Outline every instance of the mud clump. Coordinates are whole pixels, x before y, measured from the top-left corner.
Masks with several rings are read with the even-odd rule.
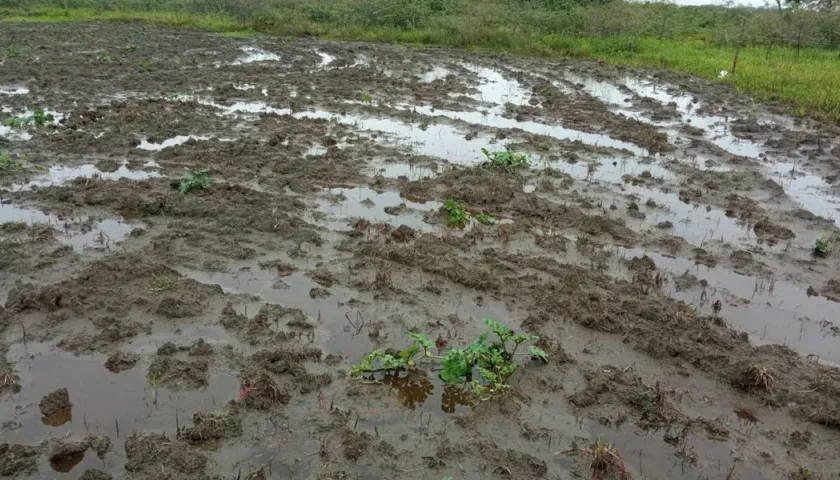
[[[86,469],[80,477],[79,480],[111,480],[114,478],[109,474],[100,470],[90,469]]]
[[[776,388],[777,373],[770,367],[757,364],[750,364],[742,363],[734,367],[731,383],[733,386],[750,393],[756,392],[773,393]]]
[[[53,470],[60,472],[68,472],[79,463],[83,460],[86,452],[89,447],[86,441],[73,442],[69,441],[60,441],[51,446],[49,457],[49,461]]]
[[[180,434],[180,438],[192,443],[199,443],[236,437],[242,434],[242,421],[237,411],[229,407],[213,412],[200,412],[193,415],[193,427],[185,428]]]
[[[241,383],[242,389],[239,396],[240,400],[245,407],[260,410],[269,410],[277,406],[288,404],[291,398],[286,388],[277,384],[270,374],[266,372],[246,372],[243,376]]]
[[[124,371],[129,370],[134,367],[139,359],[139,355],[127,352],[115,352],[108,357],[105,363],[106,368],[113,373],[120,373]]]
[[[162,467],[184,475],[176,478],[202,478],[200,474],[205,470],[208,460],[204,455],[192,449],[188,445],[176,440],[172,440],[161,434],[142,435],[134,434],[126,439],[125,448],[127,460],[125,466],[126,471],[133,473],[145,473],[159,477]]]
[[[182,298],[178,298],[167,296],[162,299],[158,304],[155,313],[164,317],[172,319],[176,319],[187,318],[199,315],[203,312],[203,307],[202,303],[196,300],[190,300]]]
[[[302,394],[306,394],[320,389],[332,383],[332,376],[328,373],[314,374],[308,373],[304,365],[305,362],[320,362],[322,354],[321,350],[317,348],[303,348],[299,349],[285,349],[265,350],[255,353],[252,357],[254,364],[259,365],[267,371],[277,375],[290,375]]]
[[[754,225],[754,231],[756,235],[767,240],[789,240],[795,238],[796,236],[793,231],[788,228],[773,223],[766,217]]]
[[[391,236],[394,241],[400,243],[407,243],[414,239],[417,235],[417,231],[406,225],[401,225],[396,229],[391,232]]]
[[[366,432],[357,432],[347,429],[342,436],[342,442],[344,446],[344,457],[352,461],[356,461],[366,454],[373,440],[373,436]]]
[[[61,388],[46,395],[42,398],[39,404],[39,409],[44,417],[50,417],[71,408],[72,404],[70,401],[69,394],[66,388]]]
[[[0,476],[9,476],[24,475],[33,473],[38,470],[37,461],[40,451],[37,447],[26,446],[17,444],[2,443],[0,446]]]
[[[149,367],[147,374],[150,382],[154,385],[163,385],[172,388],[184,387],[193,389],[203,387],[208,385],[209,377],[209,365],[207,361],[203,360],[185,361],[168,357],[157,356]]]

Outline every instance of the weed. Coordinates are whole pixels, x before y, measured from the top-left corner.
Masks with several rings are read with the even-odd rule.
[[[467,224],[469,220],[469,214],[465,207],[456,200],[449,199],[444,201],[443,209],[447,216],[446,219],[446,224],[451,227],[458,228],[464,228]]]
[[[149,72],[153,70],[154,69],[154,65],[152,61],[147,59],[143,59],[138,62],[138,67],[141,72]]]
[[[461,383],[465,385],[469,384],[477,394],[487,393],[492,394],[513,388],[507,383],[519,367],[515,360],[518,350],[524,343],[537,341],[538,337],[527,334],[516,334],[504,324],[485,318],[485,323],[491,330],[482,334],[468,346],[461,348],[451,348],[442,357],[431,354],[436,343],[417,333],[409,333],[414,343],[409,347],[400,351],[388,350],[375,350],[366,355],[362,362],[351,369],[350,374],[352,378],[358,378],[365,374],[380,372],[398,372],[416,368],[421,358],[427,358],[441,362],[443,368],[439,376],[447,384]],[[532,345],[526,355],[547,363],[548,354],[540,348]],[[489,334],[493,334],[499,339],[488,343]],[[480,375],[480,380],[474,378],[472,372],[477,369]]]
[[[177,288],[180,282],[179,278],[173,276],[161,275],[154,275],[152,279],[150,290],[153,292],[160,292],[169,291],[173,290]]]
[[[490,225],[496,223],[496,219],[490,215],[484,212],[482,212],[482,213],[476,216],[475,215],[475,220],[480,223],[484,225]]]
[[[121,47],[120,48],[121,51],[126,52],[132,52],[136,51],[137,47],[136,45],[132,44],[128,44]]]
[[[831,253],[833,249],[834,243],[834,237],[830,236],[822,236],[815,241],[815,246],[813,252],[814,255],[818,257],[824,258],[828,257]]]
[[[487,157],[488,161],[481,165],[486,167],[501,168],[508,170],[519,167],[526,166],[528,162],[528,157],[523,154],[518,154],[510,150],[499,151],[491,152],[484,148],[482,149],[483,154]]]
[[[811,480],[815,479],[814,473],[810,470],[804,467],[800,466],[795,470],[788,472],[787,478],[790,480]]]
[[[15,44],[8,45],[3,53],[3,57],[8,58],[15,58],[21,56],[22,52],[22,48]]]
[[[99,59],[101,63],[112,63],[115,61],[115,57],[110,54],[106,53],[102,55],[101,55]]]
[[[17,160],[13,159],[9,153],[0,153],[0,172],[11,172],[20,171],[24,168],[22,163]]]
[[[592,472],[592,479],[596,480],[602,476],[617,476],[622,480],[629,478],[625,465],[614,447],[606,441],[605,434],[600,434],[595,444],[587,448],[579,448],[558,452],[564,454],[575,454],[590,458],[590,463],[589,467]]]
[[[42,109],[36,109],[33,113],[31,120],[38,126],[42,126],[48,123],[51,123],[55,121],[54,114],[46,112]]]
[[[771,368],[756,364],[752,364],[743,371],[735,382],[736,386],[749,391],[756,390],[762,390],[770,393],[774,390],[776,381],[775,374]]]
[[[359,96],[360,100],[364,103],[368,104],[372,104],[374,101],[374,99],[372,95],[365,93],[360,93]]]
[[[181,195],[185,195],[195,189],[206,189],[212,186],[213,182],[209,175],[209,169],[201,169],[191,174],[180,180],[178,184],[178,190]]]
[[[5,126],[13,128],[20,128],[27,125],[29,123],[27,118],[23,117],[12,117],[5,120],[4,123]]]

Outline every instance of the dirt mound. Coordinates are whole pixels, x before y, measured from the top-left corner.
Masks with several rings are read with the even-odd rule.
[[[70,401],[69,394],[66,388],[61,388],[46,395],[42,398],[39,404],[39,408],[42,414],[46,417],[52,416],[64,410],[70,409],[73,405]]]
[[[134,434],[126,439],[125,444],[126,460],[125,467],[126,471],[135,474],[142,474],[150,478],[159,476],[162,467],[177,473],[179,478],[190,479],[204,478],[203,474],[208,462],[207,457],[187,445],[176,440],[172,440],[161,434],[154,434],[146,435]]]

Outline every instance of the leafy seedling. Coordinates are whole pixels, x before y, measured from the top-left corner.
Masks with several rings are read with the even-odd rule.
[[[828,257],[831,253],[833,249],[833,244],[834,242],[832,237],[822,236],[816,240],[814,249],[813,254],[818,257],[824,258]]]
[[[178,190],[181,195],[185,195],[190,192],[197,189],[206,189],[211,187],[213,183],[209,175],[209,169],[201,169],[180,180],[178,184]]]
[[[488,159],[482,166],[502,169],[509,170],[527,165],[528,161],[528,157],[523,154],[519,154],[509,150],[491,152],[484,148],[483,147],[482,152]]]
[[[106,53],[102,55],[101,55],[99,59],[102,63],[112,63],[115,61],[115,57],[110,54]]]
[[[138,67],[140,71],[145,72],[149,72],[153,70],[154,66],[151,60],[145,59],[138,61]]]
[[[490,225],[495,223],[496,219],[490,215],[486,213],[482,212],[482,213],[474,217],[476,221],[484,225]]]
[[[477,394],[495,394],[512,388],[508,382],[510,378],[519,368],[516,358],[518,350],[524,343],[536,341],[538,337],[527,334],[517,334],[504,324],[490,319],[484,319],[489,331],[482,334],[466,347],[451,348],[442,357],[431,353],[436,344],[419,333],[411,333],[412,345],[403,350],[375,350],[366,355],[362,362],[352,368],[350,372],[351,377],[358,378],[366,374],[381,372],[396,373],[417,368],[420,357],[441,362],[440,378],[448,384],[457,384],[470,385]],[[548,354],[540,348],[532,345],[526,355],[543,362],[547,362]],[[489,342],[491,334],[495,337],[493,341]],[[478,375],[473,375],[477,369]]]
[[[458,228],[464,228],[467,224],[469,220],[469,214],[465,207],[462,204],[455,200],[450,199],[444,201],[443,209],[446,214],[446,224],[451,227]]]
[[[51,123],[55,121],[55,116],[51,113],[46,112],[42,109],[36,109],[33,113],[31,120],[38,126],[42,126],[48,123]]]
[[[13,159],[9,153],[0,153],[0,172],[10,172],[23,170],[23,164],[17,160]]]

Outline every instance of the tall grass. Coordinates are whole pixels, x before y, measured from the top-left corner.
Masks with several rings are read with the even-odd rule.
[[[590,58],[618,64],[672,69],[727,83],[762,100],[779,100],[796,113],[836,121],[840,118],[840,12],[777,12],[772,10],[683,7],[660,3],[599,2],[582,5],[571,0],[0,0],[0,14],[6,22],[40,21],[129,20],[206,30],[240,36],[259,32],[287,36],[315,35],[324,38],[445,46],[539,56],[563,55]],[[719,71],[730,70],[737,45],[743,45],[736,73],[719,80]]]

